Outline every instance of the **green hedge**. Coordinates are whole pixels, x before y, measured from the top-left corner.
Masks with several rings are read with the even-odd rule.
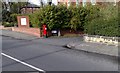
[[[76,8],[77,7],[72,7],[72,6],[68,8],[66,6],[62,5],[54,6],[56,5],[49,6],[51,5],[46,5],[48,6],[45,6],[38,11],[37,10],[34,14],[30,14],[30,21],[33,26],[34,27],[38,27],[42,25],[43,24],[47,24],[48,28],[48,29],[52,30],[50,29],[55,29],[70,28],[75,30],[80,29],[84,30],[83,29],[85,28],[83,28],[88,12],[84,7],[80,7]]]
[[[118,6],[114,6],[111,4],[107,4],[104,6],[94,5],[90,5],[83,7],[82,6],[75,8],[77,7],[72,7],[72,6],[68,8],[66,6],[62,5],[54,6],[56,5],[48,6],[50,5],[45,6],[38,11],[37,11],[34,13],[29,15],[30,17],[30,21],[33,27],[39,27],[43,24],[47,24],[48,28],[48,29],[52,30],[50,29],[56,29],[69,28],[73,29],[77,31],[78,30],[84,30],[85,33],[92,35],[110,36],[120,36],[119,32],[118,28],[119,30],[118,17]]]
[[[87,34],[94,35],[109,36],[120,36],[119,32],[118,28],[119,30],[118,17],[118,7],[117,6],[109,5],[110,4],[106,5],[107,6],[103,8],[101,7],[100,6],[98,13],[98,17],[95,17],[95,19],[89,20],[88,21],[84,27],[85,29],[85,31]],[[92,15],[91,16],[92,18]]]
[[[88,10],[86,8],[82,7],[76,7],[78,8],[74,7],[69,7],[69,9],[71,12],[72,13],[71,16],[69,27],[72,29],[76,30],[80,29],[83,30],[84,28],[83,29],[84,24],[87,19],[86,19],[88,15]]]
[[[49,30],[50,28],[50,30],[53,29],[60,29],[68,26],[70,19],[71,18],[70,13],[66,6],[60,5],[61,6],[57,6],[51,5],[53,6],[46,5],[48,6],[44,6],[46,7],[40,9],[40,14],[39,18],[40,22],[40,25],[45,24],[47,24]]]

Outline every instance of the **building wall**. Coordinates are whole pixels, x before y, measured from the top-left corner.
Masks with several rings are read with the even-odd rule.
[[[120,0],[92,0],[96,2],[91,4],[99,3],[97,4],[101,3],[106,2],[111,2],[116,3],[120,1]],[[68,5],[69,0],[58,0],[58,4],[64,4]],[[84,4],[83,1],[84,1],[88,2],[85,4],[91,3],[91,0],[79,0],[79,4],[80,2],[79,6],[81,3],[83,5]],[[76,0],[70,0],[72,5],[76,5]]]
[[[95,0],[93,1],[100,2],[116,2],[114,1],[119,2],[120,0]],[[59,2],[68,2],[69,0],[56,0]],[[72,2],[76,2],[76,0],[70,0]],[[91,0],[86,0],[86,2],[91,2]],[[79,2],[83,2],[83,0],[79,0]]]
[[[42,36],[40,33],[40,29],[38,28],[22,28],[12,27],[12,31],[20,32],[32,35],[39,37],[43,37]]]
[[[26,14],[33,13],[35,11],[39,10],[39,8],[34,8],[30,7],[32,8],[22,8],[21,10],[21,14]]]
[[[58,4],[64,4],[68,5],[69,0],[58,0]],[[71,0],[70,4],[71,2],[71,5],[76,5],[76,0]],[[79,0],[78,3],[79,1],[79,5],[83,4],[83,0]],[[92,1],[90,0],[84,0],[88,3],[90,3]]]

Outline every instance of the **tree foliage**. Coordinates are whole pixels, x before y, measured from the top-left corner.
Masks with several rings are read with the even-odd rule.
[[[38,11],[33,14],[30,15],[31,22],[33,25],[34,27],[36,24],[37,27],[43,25],[41,24],[45,24],[49,27],[47,28],[51,30],[52,29],[60,29],[66,27],[67,27],[67,26],[69,23],[70,19],[69,10],[68,11],[67,7],[60,5],[62,6],[58,6],[52,5],[53,6],[48,5],[42,8]]]
[[[78,30],[84,30],[84,32],[91,35],[95,35],[110,36],[120,36],[119,32],[120,30],[118,30],[120,25],[118,22],[119,21],[118,16],[120,15],[120,11],[118,14],[118,6],[114,6],[110,4],[106,4],[106,6],[102,7],[104,6],[94,5],[88,5],[84,7],[80,6],[81,7],[74,7],[70,6],[68,9],[66,6],[62,5],[56,5],[58,6],[52,5],[48,5],[41,7],[39,11],[37,11],[32,14],[28,14],[30,18],[30,25],[31,23],[33,27],[40,27],[43,25],[41,24],[46,24],[49,30],[55,29],[70,28],[77,31]],[[10,21],[15,22],[16,20],[16,16],[20,14],[16,14],[16,11],[18,10],[13,10],[14,12],[11,12],[15,14],[10,14],[6,11],[3,11],[4,16],[3,17],[4,21]],[[12,19],[12,20],[8,18],[11,17]],[[15,6],[16,8],[16,5],[13,5],[13,7]],[[6,17],[5,15],[6,13]]]
[[[70,26],[70,28],[75,30],[79,29],[83,30],[83,27],[86,21],[87,15],[88,15],[88,11],[83,7],[76,7],[78,8],[74,7],[71,7],[69,8],[72,14],[71,13],[71,18],[69,26]]]
[[[21,7],[25,6],[27,3],[28,2],[8,2],[8,4],[7,4],[4,2],[2,2],[2,8],[3,6],[2,11],[2,21],[3,21],[2,25],[6,26],[10,27],[8,26],[13,26],[17,21],[17,15],[20,15],[20,11]]]
[[[94,14],[91,15],[90,13],[89,19],[90,18],[86,24],[84,28],[85,28],[85,32],[91,35],[95,35],[108,36],[120,36],[119,32],[118,28],[119,30],[118,17],[118,6],[114,6],[109,4],[107,5],[105,6],[107,7],[102,8],[104,7],[100,7],[98,11],[94,11]]]
[[[56,5],[49,6],[51,5],[48,5],[42,8],[38,11],[33,14],[30,15],[31,21],[31,22],[33,25],[34,27],[34,23],[37,27],[39,23],[40,27],[42,24],[47,24],[47,25],[50,30],[53,29],[69,28],[74,29],[74,30],[81,29],[83,30],[83,28],[87,15],[87,10],[83,7],[79,7],[77,8],[73,7],[67,8],[66,6],[62,5],[54,6]]]

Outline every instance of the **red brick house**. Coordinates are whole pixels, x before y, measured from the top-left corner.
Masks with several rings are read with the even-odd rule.
[[[27,6],[21,7],[21,14],[27,14],[32,13],[37,10],[39,10],[40,6],[39,6],[32,4],[28,4]]]
[[[113,2],[113,5],[117,5],[115,4],[120,1],[120,0],[57,0],[58,2],[58,4],[65,4],[66,6],[73,5],[77,5],[77,2],[79,6],[80,5],[82,4],[83,6],[87,4],[87,3],[91,3],[92,5],[99,4],[106,2]]]

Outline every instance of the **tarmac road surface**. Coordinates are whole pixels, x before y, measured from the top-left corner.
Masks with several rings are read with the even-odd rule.
[[[36,71],[40,70],[47,71],[118,71],[118,62],[117,58],[109,56],[102,55],[91,53],[84,52],[82,51],[78,51],[70,49],[68,49],[64,47],[63,46],[71,41],[81,41],[81,38],[50,38],[42,39],[24,40],[16,39],[11,37],[1,36],[2,38],[2,70],[5,71]]]

